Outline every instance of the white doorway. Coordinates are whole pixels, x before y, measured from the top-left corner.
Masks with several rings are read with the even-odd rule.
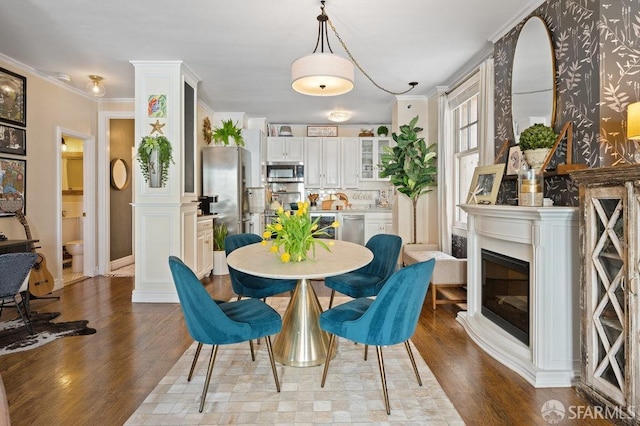
[[[134,263],[134,230],[125,230],[121,232],[112,232],[113,215],[117,214],[121,218],[130,219],[133,225],[133,211],[130,206],[134,201],[133,186],[134,154],[135,150],[133,140],[135,112],[117,112],[101,111],[98,116],[98,183],[98,203],[99,207],[97,216],[98,226],[98,270],[101,275],[109,274],[113,270]],[[128,166],[130,199],[126,200],[126,204],[117,213],[113,213],[112,199],[115,199],[111,179],[111,162],[115,157],[124,160]],[[132,122],[130,135],[123,135],[119,132],[116,134],[111,131],[118,128],[114,123],[123,122]],[[121,248],[123,244],[130,243],[130,254],[125,250],[118,251],[124,255],[114,255],[118,250],[112,246],[113,233],[117,234],[118,239],[117,243]],[[128,237],[128,241],[122,240]],[[120,203],[123,202],[120,196]]]
[[[57,209],[58,213],[57,228],[57,241],[55,253],[59,270],[64,272],[63,263],[63,247],[65,243],[63,233],[63,210],[68,210],[63,207],[63,163],[62,157],[63,149],[61,141],[66,138],[76,140],[82,145],[82,188],[75,188],[76,193],[81,194],[81,205],[73,213],[77,218],[77,225],[81,231],[84,250],[82,265],[82,270],[78,273],[78,277],[91,277],[97,275],[96,264],[96,203],[95,188],[96,176],[95,172],[96,156],[95,141],[94,136],[57,126],[56,133],[56,140],[58,145],[57,172]],[[69,284],[72,280],[65,280],[63,285]]]

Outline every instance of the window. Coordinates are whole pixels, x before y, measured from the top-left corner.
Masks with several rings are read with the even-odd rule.
[[[466,228],[467,214],[457,205],[465,203],[475,168],[479,163],[479,156],[478,137],[479,133],[478,118],[478,84],[473,84],[453,98],[453,102],[450,103],[450,122],[452,126],[451,132],[452,140],[448,142],[453,145],[453,181],[452,192],[450,200],[452,207],[450,211],[453,212],[453,227]]]

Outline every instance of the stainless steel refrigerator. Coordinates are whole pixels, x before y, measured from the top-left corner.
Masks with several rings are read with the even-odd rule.
[[[216,224],[226,223],[230,235],[245,232],[250,220],[250,215],[248,194],[246,189],[250,181],[250,152],[241,147],[213,147],[202,147],[202,196],[217,196],[217,202],[211,204],[211,211],[217,213]]]

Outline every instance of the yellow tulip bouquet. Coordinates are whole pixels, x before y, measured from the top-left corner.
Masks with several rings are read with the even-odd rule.
[[[325,249],[330,251],[329,245],[333,245],[333,241],[326,242],[318,238],[329,234],[325,231],[331,227],[336,229],[339,225],[339,221],[335,221],[329,226],[319,229],[317,222],[319,218],[312,221],[310,215],[308,202],[298,202],[298,210],[286,211],[281,207],[276,211],[277,217],[273,223],[267,225],[263,235],[262,245],[266,245],[271,242],[270,251],[275,253],[283,263],[290,262],[299,262],[307,259],[310,252],[315,258],[315,247],[316,243]]]

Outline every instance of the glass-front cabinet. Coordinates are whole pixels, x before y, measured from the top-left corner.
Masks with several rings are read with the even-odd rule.
[[[384,138],[368,137],[366,138],[360,138],[360,154],[360,181],[384,181],[390,179],[380,177],[380,170],[381,158],[384,152],[384,146],[392,146],[395,144],[392,138]]]
[[[640,267],[638,258],[640,205],[640,165],[622,166],[583,170],[571,173],[572,178],[580,184],[582,255],[582,314],[581,323],[583,371],[578,390],[597,405],[604,405],[620,410],[631,419],[637,420],[635,412],[640,402],[640,371],[637,367],[640,353],[640,342],[637,336],[640,329],[637,291]]]

